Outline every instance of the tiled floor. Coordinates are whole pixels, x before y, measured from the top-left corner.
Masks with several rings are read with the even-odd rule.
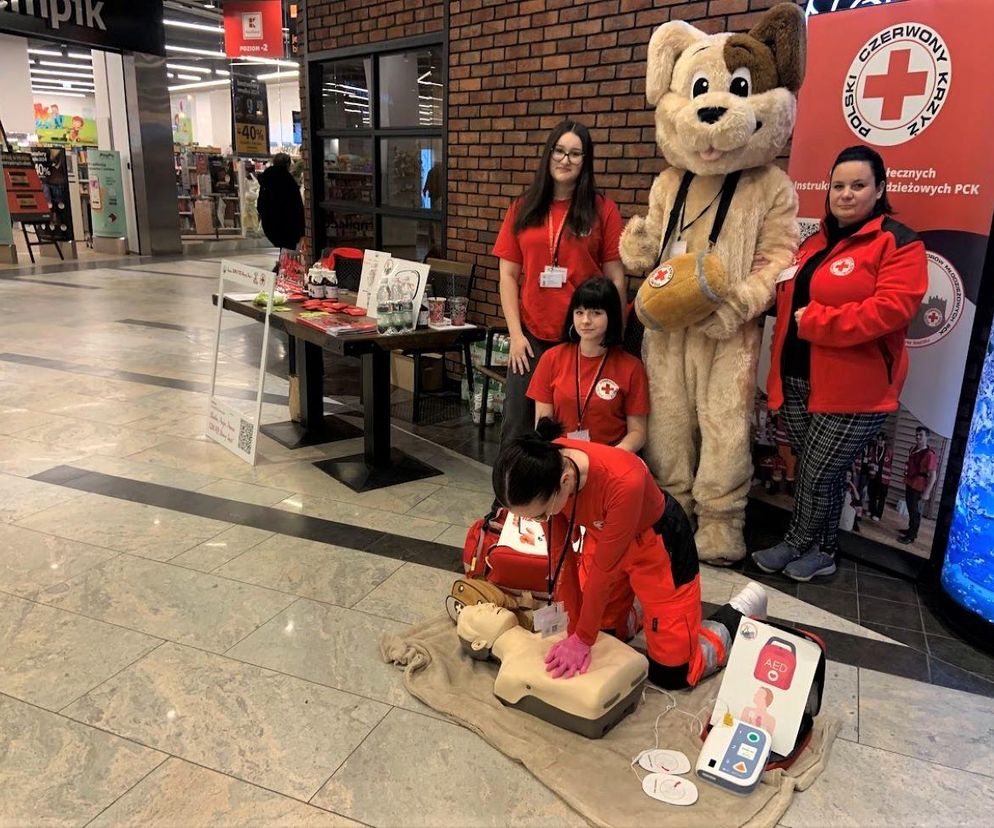
[[[359,439],[290,451],[263,437],[254,469],[200,436],[210,372],[217,260],[186,260],[27,270],[0,274],[0,680],[0,826],[71,825],[575,825],[583,821],[523,769],[407,695],[399,672],[380,663],[377,640],[438,612],[458,565],[465,528],[491,501],[489,470],[495,434],[481,447],[468,416],[413,427],[395,418],[395,444],[442,470],[437,478],[358,495],[313,468],[312,461],[357,452]],[[823,715],[839,718],[843,727],[826,774],[795,800],[782,825],[987,825],[994,800],[994,662],[957,640],[929,611],[929,597],[916,587],[851,561],[832,580],[800,586],[767,576],[771,615],[813,629],[826,638],[830,660]],[[234,395],[250,396],[261,331],[256,324],[235,317],[224,322],[220,383]],[[285,420],[284,343],[271,339],[264,420]],[[756,573],[706,568],[702,589],[708,604],[721,604]],[[330,409],[346,413],[356,404],[355,368],[338,361],[329,380]],[[749,541],[758,543],[771,527],[753,522]],[[398,394],[395,416],[410,403]]]

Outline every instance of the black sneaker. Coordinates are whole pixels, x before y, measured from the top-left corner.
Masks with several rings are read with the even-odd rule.
[[[902,535],[899,539],[900,543],[907,545],[911,544],[915,542],[916,538],[905,535]]]

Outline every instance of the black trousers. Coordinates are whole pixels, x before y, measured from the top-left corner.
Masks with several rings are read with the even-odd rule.
[[[906,535],[913,540],[917,537],[920,527],[922,508],[921,501],[922,497],[922,493],[906,485],[906,503],[909,514],[909,526]]]
[[[885,508],[888,488],[881,480],[874,478],[870,478],[868,489],[869,493],[869,507],[872,516],[881,517]]]
[[[529,370],[524,374],[513,373],[509,366],[506,386],[500,440],[500,448],[504,447],[517,437],[535,430],[535,406],[533,401],[527,397],[527,390],[538,361],[545,352],[559,343],[537,339],[528,330],[522,329],[535,355],[534,358],[529,357]]]

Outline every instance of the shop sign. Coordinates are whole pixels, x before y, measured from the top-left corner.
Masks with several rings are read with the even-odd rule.
[[[232,65],[231,70],[232,110],[234,132],[233,141],[234,155],[244,157],[263,157],[270,155],[269,142],[269,129],[267,95],[265,84],[257,80],[255,76]]]
[[[88,150],[88,161],[89,191],[93,236],[100,238],[121,238],[128,236],[120,155],[117,151]]]
[[[165,42],[162,0],[0,0],[0,31],[29,36],[57,38],[61,41],[117,51],[141,52],[161,56],[165,56]]]
[[[48,221],[50,213],[48,203],[44,193],[42,184],[30,153],[0,153],[8,211],[13,221],[35,224]]]
[[[225,38],[225,52],[229,58],[253,57],[278,58],[284,57],[284,46],[282,0],[226,0],[223,5]]]
[[[73,227],[69,193],[69,181],[66,150],[60,147],[36,147],[31,149],[31,156],[47,202],[50,215],[50,219],[47,225],[37,224],[36,231],[40,241],[67,242],[73,240]]]

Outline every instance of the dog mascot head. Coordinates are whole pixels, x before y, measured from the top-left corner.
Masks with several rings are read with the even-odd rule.
[[[649,104],[655,107],[656,141],[669,164],[702,175],[725,174],[770,163],[782,152],[794,127],[797,93],[803,79],[805,60],[805,19],[798,6],[785,2],[769,10],[748,34],[722,34],[709,35],[680,20],[661,25],[652,36],[648,49],[646,94]]]

